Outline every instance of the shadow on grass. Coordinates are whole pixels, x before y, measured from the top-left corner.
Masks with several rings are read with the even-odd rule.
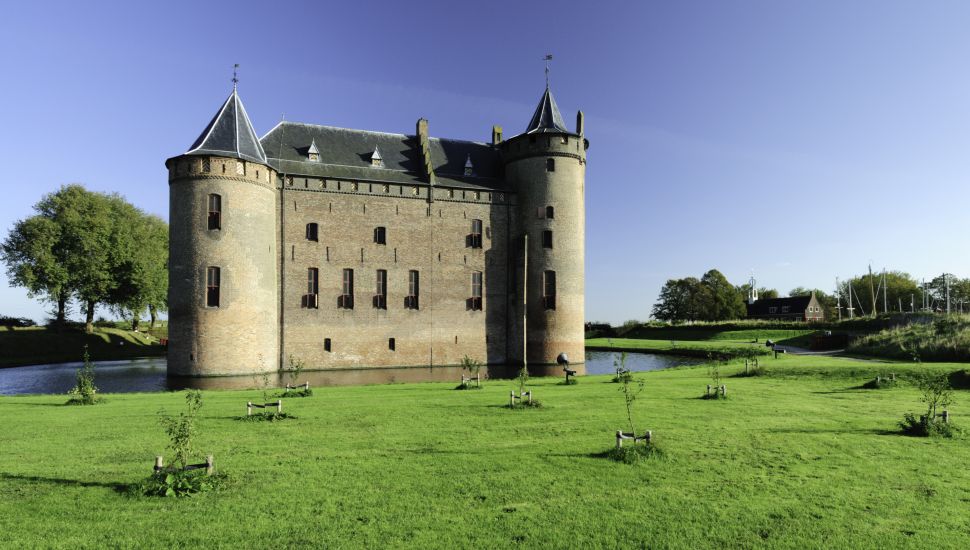
[[[43,483],[74,487],[100,487],[113,489],[115,491],[123,494],[127,492],[129,485],[121,483],[111,483],[91,481],[86,481],[37,476],[33,476],[0,472],[0,480],[25,481]]]

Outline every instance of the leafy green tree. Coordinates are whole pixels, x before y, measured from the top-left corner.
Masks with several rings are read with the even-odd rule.
[[[164,221],[155,216],[148,215],[118,197],[111,197],[115,226],[114,247],[112,251],[115,268],[115,285],[109,298],[113,309],[132,321],[132,331],[137,329],[140,316],[147,308],[151,317],[151,326],[154,327],[158,311],[166,309],[168,281],[167,273],[168,245],[168,228]]]
[[[715,269],[711,269],[701,277],[701,287],[702,307],[701,316],[704,320],[715,321],[737,319],[746,316],[746,310],[743,299],[736,288],[726,278],[722,273]]]
[[[848,307],[848,284],[852,285],[852,302],[856,315],[870,315],[895,311],[899,311],[901,302],[904,311],[909,311],[911,302],[915,302],[915,308],[920,308],[922,292],[917,281],[907,273],[900,271],[890,271],[885,274],[885,301],[883,290],[883,273],[864,274],[850,279],[840,285],[839,291],[842,307]]]
[[[652,316],[657,319],[665,321],[696,321],[699,317],[701,306],[701,285],[699,279],[692,277],[668,280],[662,289],[658,301],[653,307]]]
[[[57,221],[43,215],[35,215],[26,219],[18,221],[0,246],[0,258],[5,263],[7,275],[11,285],[26,288],[30,297],[38,296],[56,305],[56,321],[61,325],[65,320],[67,307],[71,293],[69,273],[65,264],[64,251],[60,245],[61,231]]]

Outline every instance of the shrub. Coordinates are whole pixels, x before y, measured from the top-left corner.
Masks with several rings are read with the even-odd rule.
[[[265,411],[239,417],[238,418],[239,420],[251,422],[276,422],[291,419],[296,419],[297,417],[286,412],[280,412],[274,410],[270,411]]]
[[[462,382],[454,388],[457,390],[480,390],[485,388],[480,385],[469,384],[468,382]]]
[[[711,378],[714,391],[713,393],[707,393],[702,397],[705,399],[723,399],[727,396],[720,393],[722,382],[720,369],[722,361],[709,354],[709,362],[708,373]]]
[[[578,379],[575,377],[571,377],[559,383],[559,385],[574,385],[578,384]]]
[[[899,425],[904,434],[919,436],[931,436],[952,437],[954,428],[948,424],[938,414],[947,408],[953,401],[953,394],[947,373],[924,373],[918,373],[913,381],[921,394],[920,401],[927,405],[926,414],[918,417],[912,413],[906,413]]]
[[[83,356],[84,364],[76,373],[76,385],[67,393],[71,396],[67,404],[72,405],[92,405],[101,401],[100,397],[96,397],[97,388],[94,383],[95,376],[94,371],[95,365],[91,362],[87,346],[85,346]]]
[[[482,363],[469,357],[466,354],[461,361],[461,367],[463,371],[467,371],[469,373],[469,377],[472,378],[479,374],[483,365]],[[454,388],[457,390],[484,389],[482,385],[478,384],[473,385],[466,381],[461,383]]]
[[[606,457],[618,462],[629,464],[635,464],[645,459],[656,458],[662,458],[664,455],[662,449],[653,442],[646,442],[639,445],[636,444],[612,449],[606,453]]]
[[[938,437],[951,438],[955,433],[956,429],[951,424],[944,422],[939,417],[931,420],[925,416],[916,417],[914,413],[905,413],[903,421],[899,422],[899,426],[904,435],[919,437]]]
[[[34,326],[36,325],[30,318],[14,317],[0,315],[0,326],[15,328],[24,328]]]
[[[140,495],[151,496],[178,497],[188,496],[221,488],[228,482],[228,476],[223,473],[215,473],[209,476],[204,469],[200,469],[187,471],[171,469],[163,469],[144,480],[128,487],[128,494],[132,496]]]
[[[310,388],[303,388],[299,389],[292,389],[288,391],[281,392],[278,397],[295,397],[293,398],[311,397],[313,394],[313,390]]]

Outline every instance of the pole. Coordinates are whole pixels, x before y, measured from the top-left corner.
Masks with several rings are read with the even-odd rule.
[[[883,282],[882,280],[883,291],[884,313],[888,313],[887,294],[887,277],[886,272],[884,267],[883,274]]]
[[[837,309],[839,321],[843,320],[842,319],[841,306],[841,290],[839,284],[839,280],[836,276],[836,289],[837,305]]]
[[[872,271],[870,262],[869,266],[868,264],[869,275],[870,291],[872,303],[872,314],[874,317],[877,313],[877,304],[874,284]]]
[[[948,315],[951,313],[950,290],[950,281],[948,276],[945,272],[943,275],[946,287],[946,312]]]
[[[523,368],[527,368],[527,293],[528,271],[528,234],[523,235],[523,278],[522,295],[523,299],[522,303],[523,337],[523,354],[522,358],[523,364]]]

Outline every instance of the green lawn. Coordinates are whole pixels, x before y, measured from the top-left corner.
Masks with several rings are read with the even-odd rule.
[[[57,331],[43,327],[18,328],[0,327],[0,367],[79,361],[82,359],[84,345],[88,345],[91,356],[101,360],[110,360],[165,355],[166,348],[158,344],[157,338],[149,338],[144,334],[118,328],[96,327],[93,334],[86,334],[83,330],[68,328]]]
[[[770,354],[771,350],[762,343],[756,345],[750,341],[706,340],[658,340],[623,338],[593,338],[585,340],[586,348],[590,350],[607,350],[645,352],[707,358],[709,355],[721,358],[750,357]]]
[[[531,387],[545,408],[521,411],[504,410],[511,381],[489,381],[483,391],[454,391],[449,383],[316,388],[312,398],[284,400],[284,408],[299,419],[273,424],[234,421],[258,391],[207,392],[198,431],[199,455],[214,453],[217,469],[230,473],[234,483],[224,491],[181,500],[126,497],[115,488],[144,478],[166,442],[156,417],[159,410],[180,411],[183,393],[110,395],[106,404],[90,407],[63,407],[64,396],[0,397],[0,530],[5,547],[322,547],[503,547],[518,543],[535,547],[593,547],[966,548],[970,542],[970,450],[967,439],[931,440],[894,435],[895,424],[904,412],[918,410],[917,392],[910,387],[869,391],[853,389],[875,373],[897,372],[903,377],[917,366],[836,358],[792,356],[763,360],[769,375],[755,378],[726,378],[728,401],[698,400],[709,380],[704,366],[637,374],[647,385],[637,405],[638,430],[652,429],[667,458],[629,466],[595,456],[614,445],[613,432],[625,426],[622,396],[608,377],[583,377],[575,387],[558,385],[559,379],[533,379]],[[970,427],[968,393],[960,390],[952,410],[955,423]],[[919,368],[957,370],[967,365],[936,364]],[[741,368],[735,363],[723,369],[727,375]]]

